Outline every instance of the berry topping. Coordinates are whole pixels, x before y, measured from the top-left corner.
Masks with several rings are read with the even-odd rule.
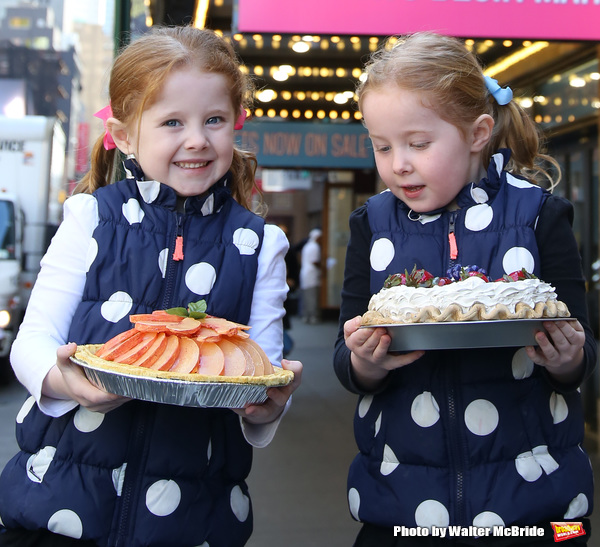
[[[478,277],[482,279],[486,282],[490,282],[487,272],[484,268],[473,265],[464,266],[457,264],[447,270],[446,277],[440,277],[434,276],[425,269],[417,269],[415,265],[410,273],[406,270],[402,273],[389,275],[384,284],[384,288],[389,288],[400,285],[429,288],[433,286],[442,286],[468,279],[470,277]],[[534,279],[537,277],[523,268],[495,280],[495,282],[512,282],[527,279]]]
[[[523,280],[528,279],[535,279],[536,277],[535,275],[530,273],[523,268],[523,269],[506,274],[501,278],[495,280],[499,282],[505,281],[503,282],[511,282]]]
[[[415,264],[410,274],[406,269],[404,273],[389,275],[384,284],[384,288],[389,288],[394,286],[403,285],[414,287],[432,287],[434,276],[429,272],[423,269],[417,269]]]

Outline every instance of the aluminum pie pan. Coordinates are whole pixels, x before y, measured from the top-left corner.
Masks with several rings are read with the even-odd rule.
[[[139,400],[182,406],[221,408],[242,408],[249,404],[260,404],[267,400],[267,390],[271,387],[285,386],[293,380],[293,372],[277,368],[273,374],[261,377],[243,377],[243,382],[236,382],[233,378],[221,377],[213,378],[209,381],[197,380],[192,381],[181,378],[165,378],[166,374],[157,371],[155,376],[136,374],[136,372],[151,372],[147,370],[139,371],[140,367],[131,367],[133,374],[111,369],[115,364],[98,358],[86,350],[86,346],[80,346],[71,360],[82,367],[86,376],[93,384],[107,392]],[[125,365],[116,364],[117,368]],[[106,367],[99,364],[106,363]],[[98,346],[89,346],[94,349]]]
[[[524,319],[477,321],[386,324],[365,326],[360,328],[370,328],[381,327],[386,328],[392,340],[389,352],[424,350],[480,348],[536,346],[535,333],[544,330],[543,323],[550,321],[572,321],[576,318],[544,318],[542,319]]]

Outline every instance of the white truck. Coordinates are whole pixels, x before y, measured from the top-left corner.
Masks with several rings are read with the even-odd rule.
[[[19,118],[0,117],[0,381],[6,381],[10,376],[9,354],[11,345],[20,324],[33,285],[40,267],[40,261],[62,217],[62,203],[66,196],[66,173],[65,169],[66,143],[64,131],[56,118],[40,116],[26,116]]]

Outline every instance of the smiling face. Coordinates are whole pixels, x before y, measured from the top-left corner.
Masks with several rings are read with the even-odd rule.
[[[200,195],[205,192],[229,170],[233,158],[234,126],[238,114],[232,106],[227,79],[221,74],[203,72],[195,68],[186,67],[175,71],[168,76],[158,97],[142,114],[140,124],[128,128],[126,152],[135,154],[147,180],[157,180],[173,188],[179,195],[186,196]]]
[[[423,94],[406,90],[396,86],[387,86],[369,90],[362,99],[362,113],[373,144],[377,169],[383,181],[395,196],[416,212],[426,212],[453,205],[454,199],[463,187],[473,181],[477,182],[482,174],[480,152],[484,142],[488,140],[494,123],[489,116],[481,116],[463,133],[454,125],[444,120],[431,108],[427,107]]]

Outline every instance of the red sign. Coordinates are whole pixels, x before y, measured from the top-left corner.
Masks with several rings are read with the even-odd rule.
[[[554,541],[557,542],[563,541],[577,537],[585,535],[586,533],[581,522],[552,522],[551,526],[554,532]]]
[[[363,0],[303,0],[299,2],[283,2],[279,0],[238,0],[238,17],[236,29],[241,32],[249,32],[305,34],[334,34],[387,36],[426,30],[462,37],[541,39],[539,40],[600,40],[600,0],[371,0],[367,3]]]

